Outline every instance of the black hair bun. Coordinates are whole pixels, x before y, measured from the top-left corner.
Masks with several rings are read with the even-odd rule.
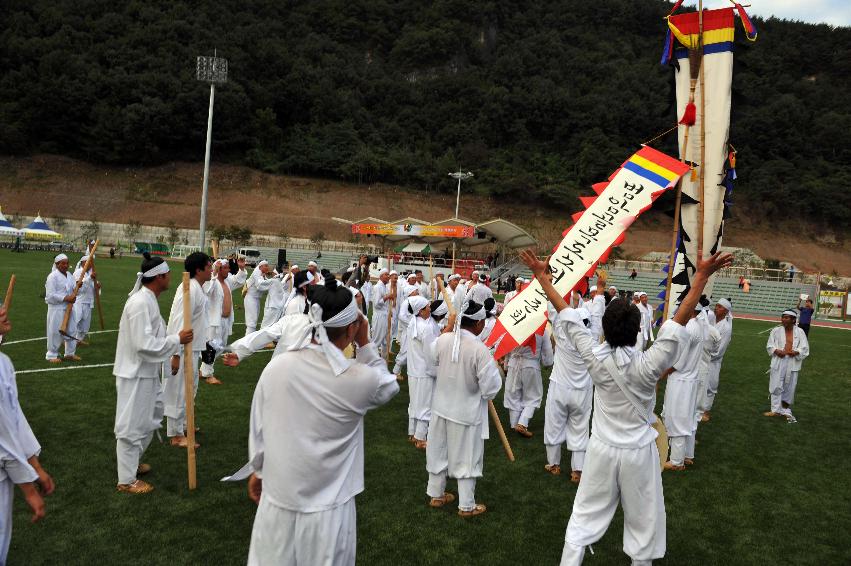
[[[327,290],[331,292],[335,292],[338,286],[338,282],[336,278],[332,276],[326,277],[324,283]]]
[[[151,260],[152,258],[149,252],[146,251],[142,253],[142,254],[145,260]]]
[[[490,312],[494,308],[496,304],[495,300],[491,297],[487,298],[486,298],[483,305],[486,311]]]

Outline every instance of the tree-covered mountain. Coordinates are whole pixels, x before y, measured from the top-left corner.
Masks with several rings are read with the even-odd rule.
[[[209,88],[194,79],[196,55],[217,53],[230,61],[229,83],[217,90],[214,124],[214,157],[276,172],[319,175],[363,182],[382,181],[429,190],[455,190],[446,173],[459,167],[476,172],[475,191],[574,208],[576,195],[607,176],[639,144],[675,124],[672,69],[659,66],[669,2],[638,0],[524,2],[515,0],[415,0],[203,1],[9,0],[0,15],[0,152],[58,152],[97,162],[141,164],[203,157]],[[731,141],[739,152],[737,198],[759,206],[760,214],[795,216],[836,224],[851,218],[851,29],[755,18],[760,34],[758,42],[748,43],[737,29]],[[657,146],[675,154],[672,138]]]

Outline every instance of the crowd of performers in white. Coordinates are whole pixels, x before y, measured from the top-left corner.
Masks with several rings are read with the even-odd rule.
[[[427,505],[438,509],[457,501],[458,515],[467,519],[487,512],[476,498],[476,480],[483,475],[484,440],[489,436],[488,403],[503,389],[511,427],[521,439],[534,436],[528,427],[543,399],[542,366],[552,366],[544,412],[544,473],[561,475],[563,447],[570,452],[570,481],[579,484],[565,536],[562,564],[581,564],[586,548],[604,535],[620,502],[624,515],[623,549],[636,564],[647,564],[665,554],[666,526],[661,470],[682,471],[694,463],[697,425],[710,419],[723,359],[732,336],[733,305],[724,297],[711,303],[701,294],[709,277],[732,260],[718,253],[699,263],[689,292],[673,316],[654,333],[654,310],[643,292],[628,298],[600,279],[590,295],[562,298],[551,284],[548,266],[528,250],[520,254],[550,299],[547,330],[499,361],[484,343],[504,305],[529,281],[520,280],[497,304],[485,274],[474,273],[469,282],[457,274],[425,281],[420,271],[402,276],[385,268],[373,283],[367,257],[339,277],[311,262],[305,271],[294,265],[279,272],[263,261],[248,276],[244,262],[190,254],[183,264],[190,277],[191,325],[184,326],[183,294],[178,285],[166,323],[156,299],[172,287],[169,264],[146,254],[120,318],[114,367],[117,395],[115,425],[118,491],[133,494],[151,493],[153,486],[139,477],[152,470],[142,457],[164,418],[171,445],[187,447],[184,363],[191,363],[196,395],[199,377],[216,386],[215,362],[233,366],[261,349],[274,348],[273,356],[259,378],[250,410],[249,463],[225,480],[248,480],[249,497],[258,504],[247,561],[251,564],[354,564],[356,546],[355,496],[364,489],[364,414],[392,400],[406,374],[409,393],[407,438],[425,456]],[[40,447],[18,403],[14,369],[8,356],[0,353],[0,564],[5,562],[10,540],[13,486],[18,484],[36,520],[45,515],[44,497],[54,491],[53,479],[39,464]],[[45,283],[48,362],[79,361],[75,347],[89,332],[93,298],[101,290],[96,271],[83,256],[72,273],[67,255],[59,254]],[[791,410],[801,364],[810,352],[806,334],[796,325],[797,311],[786,310],[768,338],[770,410],[764,414],[796,422]],[[234,341],[234,292],[243,290],[246,334]],[[661,417],[669,444],[658,446],[660,425],[654,413],[658,381],[667,379]],[[0,336],[12,329],[4,310],[0,312]],[[388,363],[393,341],[400,346],[391,372]],[[448,477],[457,481],[457,496],[447,488]],[[184,344],[191,344],[192,359],[184,359]],[[66,309],[72,314],[63,327]]]

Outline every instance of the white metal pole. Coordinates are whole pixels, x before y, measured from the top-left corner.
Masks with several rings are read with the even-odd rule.
[[[204,170],[202,196],[200,223],[200,241],[199,245],[202,251],[206,250],[205,241],[206,243],[206,227],[207,205],[211,148],[212,127],[215,89],[215,83],[211,83],[210,101],[209,106]]]

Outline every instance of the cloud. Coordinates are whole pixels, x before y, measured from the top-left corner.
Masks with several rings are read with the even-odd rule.
[[[825,23],[835,26],[851,26],[851,1],[847,0],[742,0],[742,4],[752,4],[745,9],[749,15],[762,17],[766,19],[773,16],[781,19],[798,20],[813,23]],[[704,8],[711,9],[732,6],[728,0],[704,0]],[[697,0],[690,0],[684,4],[697,7]]]

